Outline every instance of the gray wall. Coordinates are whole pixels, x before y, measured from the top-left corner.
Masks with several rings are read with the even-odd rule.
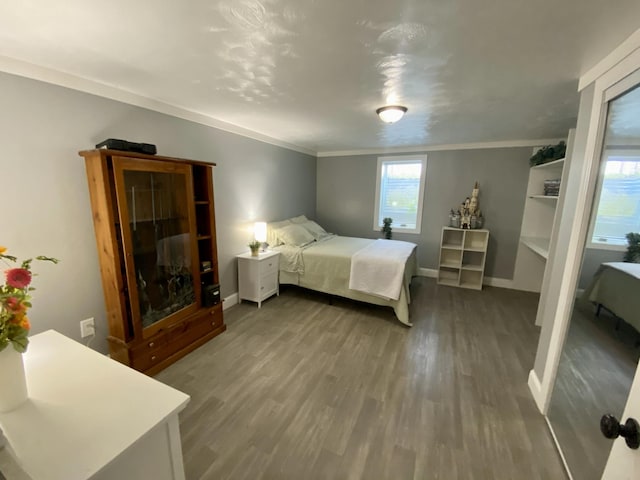
[[[222,297],[237,292],[236,254],[247,250],[246,244],[252,238],[251,221],[280,219],[300,214],[315,217],[316,189],[316,158],[191,122],[87,94],[11,75],[0,73],[0,203],[3,217],[0,223],[0,244],[8,247],[11,254],[24,258],[42,254],[59,257],[60,265],[35,265],[35,290],[31,312],[32,334],[52,328],[72,338],[79,339],[79,321],[89,317],[96,317],[97,337],[91,346],[105,352],[107,327],[84,162],[77,152],[110,137],[157,144],[159,154],[215,162],[214,179]]]
[[[471,192],[475,181],[479,182],[480,190],[479,203],[486,219],[485,228],[490,229],[490,241],[486,264],[486,276],[512,279],[520,231],[529,172],[528,160],[532,153],[532,147],[520,148],[507,148],[427,152],[427,174],[422,223],[422,233],[418,235],[394,233],[393,239],[410,241],[418,244],[418,263],[420,267],[436,269],[438,262],[441,228],[448,224],[448,216],[450,209],[459,205]],[[353,156],[317,158],[317,216],[319,223],[329,231],[343,235],[376,238],[381,236],[379,232],[373,230],[373,222],[378,154]]]
[[[608,262],[619,262],[623,261],[624,251],[587,248],[586,250],[581,269],[578,288],[585,289],[589,284],[601,263]]]

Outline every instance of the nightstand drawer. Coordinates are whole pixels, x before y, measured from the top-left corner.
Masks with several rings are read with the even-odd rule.
[[[279,256],[275,255],[277,256],[270,257],[260,261],[260,276],[264,278],[268,275],[278,272],[279,262],[278,263]]]

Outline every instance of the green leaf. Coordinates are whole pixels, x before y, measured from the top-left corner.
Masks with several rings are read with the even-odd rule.
[[[51,262],[55,264],[59,263],[59,260],[55,258],[51,257],[43,256],[37,256],[36,259],[42,261],[47,261]]]
[[[29,342],[28,335],[28,331],[18,326],[14,334],[10,339],[12,343],[15,350],[21,353],[25,352],[27,348]]]

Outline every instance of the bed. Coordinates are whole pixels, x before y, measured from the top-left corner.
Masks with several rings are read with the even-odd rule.
[[[415,243],[340,236],[328,233],[319,225],[301,216],[286,221],[267,224],[268,240],[272,250],[280,251],[280,284],[290,284],[333,295],[382,306],[387,306],[393,309],[398,320],[405,325],[411,326],[409,315],[410,292],[409,287],[412,278],[417,272],[416,247]],[[303,234],[298,227],[302,227],[309,232],[312,238]],[[299,234],[299,238],[292,238],[289,234],[294,231]],[[368,285],[367,277],[372,279],[372,285]]]
[[[600,265],[591,282],[583,294],[582,298],[596,304],[598,308],[597,313],[598,315],[602,306],[619,318],[623,320],[640,332],[640,264],[623,262],[608,262]]]

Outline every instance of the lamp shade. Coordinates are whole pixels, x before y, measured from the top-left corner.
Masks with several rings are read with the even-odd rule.
[[[378,108],[376,112],[382,121],[386,123],[394,123],[401,119],[407,111],[407,107],[396,105],[391,105]]]
[[[262,243],[266,242],[267,238],[267,226],[266,222],[255,222],[254,225],[254,236],[257,241]]]

